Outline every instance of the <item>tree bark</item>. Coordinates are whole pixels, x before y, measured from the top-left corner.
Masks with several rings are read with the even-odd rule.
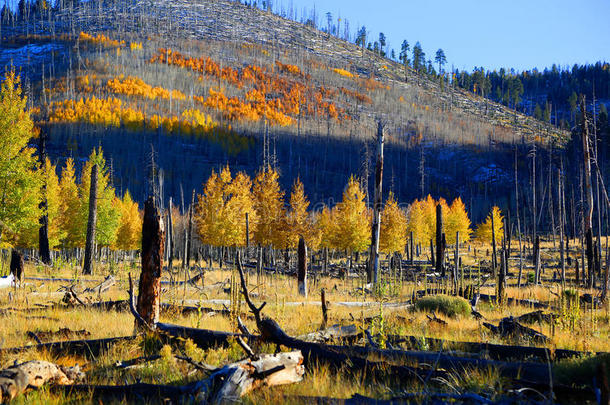
[[[83,274],[92,274],[92,265],[96,235],[97,215],[97,195],[98,173],[98,168],[97,164],[93,164],[91,171],[90,191],[89,200],[89,214],[88,218],[86,239],[84,263],[83,264]]]
[[[592,216],[593,218],[593,196],[591,176],[591,165],[589,143],[588,125],[587,121],[585,103],[585,96],[583,95],[580,102],[581,116],[581,125],[583,149],[584,179],[584,190],[586,198],[586,209],[584,213],[584,223],[587,263],[587,269],[588,273],[587,280],[587,284],[589,288],[593,287],[595,274],[595,263],[593,253]]]
[[[24,275],[24,263],[23,258],[20,252],[14,249],[12,249],[11,253],[10,272],[14,277],[15,283],[23,281]]]
[[[160,303],[160,284],[164,247],[164,240],[163,223],[153,198],[149,197],[145,204],[144,217],[142,228],[142,269],[139,284],[139,292],[137,300],[137,310],[140,315],[148,325],[154,325],[158,322]]]
[[[375,175],[375,186],[374,195],[373,218],[372,233],[368,267],[368,282],[371,282],[376,285],[378,281],[379,261],[379,239],[382,204],[382,180],[383,170],[384,148],[384,134],[382,122],[378,122],[377,135],[378,144],[377,147],[377,157]]]
[[[39,256],[41,261],[47,265],[51,265],[51,260],[48,236],[48,216],[47,187],[46,172],[45,175],[45,179],[42,188],[42,199],[39,205],[42,212],[42,214],[39,220],[40,227],[39,228]],[[40,169],[44,172],[46,169],[46,130],[43,129],[40,134],[39,141]]]
[[[495,227],[493,211],[492,209],[491,220],[492,244],[492,275],[495,279],[496,276],[497,268],[497,264],[496,243]]]
[[[298,249],[298,289],[301,296],[307,297],[307,247],[304,238],[301,236],[299,240]]]

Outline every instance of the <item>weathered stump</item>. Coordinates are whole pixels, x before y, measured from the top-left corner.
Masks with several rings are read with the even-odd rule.
[[[307,247],[304,238],[300,236],[298,247],[298,269],[297,273],[299,294],[302,296],[307,297]]]
[[[152,197],[149,197],[145,204],[144,217],[142,229],[142,269],[139,284],[139,292],[137,300],[137,310],[141,317],[150,325],[156,324],[159,318],[160,298],[160,281],[163,265],[164,239],[163,224],[157,208]]]

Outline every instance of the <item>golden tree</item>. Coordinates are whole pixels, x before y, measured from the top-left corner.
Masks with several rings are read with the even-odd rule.
[[[337,205],[334,217],[336,226],[334,234],[334,247],[352,252],[365,251],[370,243],[370,233],[371,231],[370,218],[365,202],[365,194],[361,189],[357,179],[351,176],[344,192],[342,202]]]
[[[80,207],[78,218],[77,240],[78,246],[84,246],[85,240],[89,207],[90,185],[91,179],[90,175],[92,166],[98,164],[97,199],[97,210],[96,241],[97,245],[107,247],[112,245],[115,241],[119,224],[120,212],[119,208],[115,206],[115,202],[116,194],[111,182],[109,171],[105,161],[101,147],[93,150],[83,168],[81,176],[81,181],[79,185]]]
[[[257,220],[252,193],[252,181],[248,175],[243,172],[238,172],[229,185],[226,186],[229,196],[227,204],[227,219],[230,225],[230,245],[239,246],[246,246],[246,215],[248,213],[249,229],[253,229],[256,224]]]
[[[204,186],[203,195],[199,195],[194,219],[199,237],[203,243],[215,246],[228,246],[231,242],[229,226],[232,220],[229,217],[230,213],[227,207],[227,203],[229,199],[228,191],[231,181],[231,174],[227,165],[220,173],[220,175],[213,171]]]
[[[289,247],[296,248],[300,235],[304,238],[308,246],[312,246],[313,242],[313,228],[308,211],[307,210],[310,204],[304,192],[304,188],[302,182],[297,178],[294,183],[290,199],[290,209],[287,216],[287,227],[289,243]]]
[[[315,241],[314,245],[324,248],[333,248],[335,239],[336,228],[333,220],[336,213],[336,210],[330,208],[325,205],[321,212],[317,213],[315,219]]]
[[[475,236],[477,240],[483,243],[492,243],[492,215],[493,217],[495,236],[496,243],[500,244],[502,242],[504,235],[503,221],[503,217],[501,211],[497,206],[493,206],[492,210],[484,222],[478,225],[475,232]]]
[[[42,172],[36,169],[38,165],[33,148],[28,147],[28,143],[34,134],[34,128],[30,113],[26,110],[27,98],[22,93],[20,78],[16,75],[14,70],[10,70],[6,75],[0,87],[0,242],[16,238],[22,230],[38,225],[40,214],[39,204],[41,200]]]
[[[391,191],[384,207],[381,220],[380,239],[379,243],[381,251],[388,254],[401,251],[403,250],[406,242],[407,230],[407,218],[403,210],[398,205],[393,193]]]
[[[116,198],[115,202],[120,208],[120,217],[116,240],[113,246],[115,249],[128,251],[129,250],[135,250],[139,249],[141,245],[142,227],[142,215],[138,205],[131,197],[129,191],[126,191],[122,199]]]
[[[285,225],[284,194],[281,189],[279,183],[279,174],[269,166],[259,172],[254,181],[253,185],[254,207],[257,217],[257,222],[254,233],[254,241],[264,246],[271,245],[277,248],[284,248],[288,245],[285,235]]]
[[[452,203],[445,221],[446,239],[448,244],[455,244],[456,234],[459,230],[460,238],[460,242],[469,242],[472,231],[470,227],[471,223],[464,204],[460,197],[457,197]]]
[[[48,158],[45,161],[45,165],[43,173],[44,180],[46,187],[46,211],[41,213],[47,215],[48,219],[48,235],[49,245],[52,250],[59,247],[66,234],[66,232],[61,225],[61,201],[59,181],[56,171],[56,166],[52,164]],[[30,226],[22,230],[18,237],[16,244],[22,247],[35,248],[38,246],[40,224],[37,222],[32,222]]]
[[[72,157],[66,160],[66,167],[62,170],[61,177],[59,184],[59,225],[65,234],[63,245],[68,248],[73,248],[82,245],[78,244],[80,240],[79,236],[81,232],[80,209],[81,204],[79,196],[79,192],[75,177],[74,163]]]

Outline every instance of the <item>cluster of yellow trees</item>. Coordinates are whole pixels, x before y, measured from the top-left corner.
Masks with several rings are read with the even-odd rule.
[[[96,244],[119,250],[134,250],[140,248],[142,220],[138,204],[133,201],[128,191],[121,198],[117,196],[111,183],[103,152],[99,149],[92,152],[87,162],[83,165],[81,179],[77,182],[73,160],[69,158],[61,172],[61,176],[57,176],[57,167],[47,159],[42,174],[46,188],[49,245],[52,249],[81,247],[85,245],[89,203],[91,169],[94,163],[98,163],[98,194],[96,237]],[[39,224],[34,220],[30,225],[21,230],[12,241],[14,245],[27,248],[36,248],[38,244],[38,234]]]
[[[244,246],[246,242],[246,214],[248,218],[251,242],[255,244],[271,245],[277,248],[295,248],[301,235],[312,249],[325,248],[352,251],[365,251],[369,245],[371,233],[371,213],[365,204],[366,196],[357,179],[353,176],[349,179],[340,202],[333,207],[324,206],[316,212],[309,211],[310,205],[301,182],[297,179],[293,185],[287,204],[285,204],[285,195],[280,186],[278,172],[269,167],[263,169],[252,179],[242,171],[233,176],[228,165],[218,173],[213,172],[205,184],[196,206],[195,221],[199,236],[203,243],[218,246]],[[448,243],[455,243],[455,235],[459,230],[461,242],[468,241],[471,235],[470,222],[463,201],[458,197],[449,205],[442,199],[436,201],[430,196],[423,200],[416,200],[408,210],[400,207],[394,196],[391,192],[382,211],[380,238],[380,251],[387,253],[403,251],[409,232],[413,232],[415,242],[427,245],[430,239],[434,237],[436,229],[436,205],[441,204],[444,217],[444,228]],[[491,240],[490,223],[489,219],[477,228],[476,236],[485,241]],[[498,241],[502,238],[501,232],[502,220],[498,219],[496,227],[496,237]],[[494,206],[494,215],[499,215],[499,210]]]

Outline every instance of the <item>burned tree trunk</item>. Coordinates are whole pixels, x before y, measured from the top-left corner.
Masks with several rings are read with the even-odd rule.
[[[167,236],[166,240],[168,253],[168,263],[167,265],[170,272],[171,272],[173,263],[173,249],[175,244],[173,226],[172,210],[173,202],[171,196],[169,200],[168,215]]]
[[[142,228],[142,269],[139,284],[139,291],[137,299],[137,311],[148,325],[153,325],[157,323],[159,317],[160,297],[160,284],[164,247],[164,240],[163,223],[153,198],[149,197],[145,204],[144,216]]]
[[[48,224],[49,220],[48,218],[47,189],[47,184],[46,175],[42,188],[42,199],[39,205],[42,214],[39,220],[40,227],[39,230],[39,252],[40,260],[47,265],[51,265],[51,260],[48,236]],[[46,170],[46,132],[44,129],[39,136],[39,147],[40,167],[42,171]]]
[[[85,252],[83,267],[83,274],[92,274],[92,264],[96,234],[97,214],[97,190],[98,168],[97,164],[94,164],[91,170],[90,195],[89,196],[89,214],[88,218],[86,239]]]
[[[193,229],[193,213],[195,201],[195,190],[193,190],[191,203],[189,211],[188,224],[188,234],[187,239],[185,245],[186,253],[185,251],[186,265],[187,269],[190,265],[191,253],[192,249]]]
[[[443,241],[443,232],[442,234],[443,225],[442,208],[440,204],[437,204],[436,209],[436,259],[435,264],[436,268],[436,272],[441,274],[441,277],[445,277],[445,268],[444,263],[445,247]]]
[[[11,253],[10,272],[14,277],[15,283],[22,281],[24,276],[24,263],[23,258],[20,252],[14,249],[12,249]]]
[[[410,233],[410,265],[412,266],[414,263],[414,257],[415,253],[414,249],[413,232],[412,230]]]
[[[557,172],[558,200],[559,212],[558,221],[559,219],[559,234],[560,242],[559,240],[560,258],[561,278],[561,282],[565,284],[565,274],[566,276],[564,245],[564,225],[563,221],[564,217],[564,208],[562,188],[562,182],[561,171],[558,167]]]
[[[582,141],[583,147],[584,182],[584,191],[586,198],[586,208],[584,212],[584,223],[586,250],[588,276],[587,277],[587,284],[589,288],[593,287],[595,274],[595,263],[593,253],[593,239],[592,228],[593,206],[593,195],[591,177],[591,165],[589,145],[589,138],[585,104],[585,96],[583,95],[580,100]]]
[[[492,275],[495,279],[496,276],[497,266],[497,260],[496,241],[495,228],[493,211],[492,210],[491,218],[491,222],[492,244]]]
[[[535,284],[539,284],[541,275],[540,274],[540,269],[541,265],[540,260],[540,238],[537,234],[534,243],[534,254],[533,258],[535,267]]]
[[[379,239],[382,203],[382,186],[383,164],[384,137],[383,126],[381,122],[378,122],[377,137],[378,143],[377,158],[375,174],[375,186],[374,197],[372,234],[368,267],[368,281],[376,284],[378,280],[379,260]]]
[[[304,238],[301,236],[299,240],[298,249],[298,289],[301,296],[307,297],[307,247]]]

